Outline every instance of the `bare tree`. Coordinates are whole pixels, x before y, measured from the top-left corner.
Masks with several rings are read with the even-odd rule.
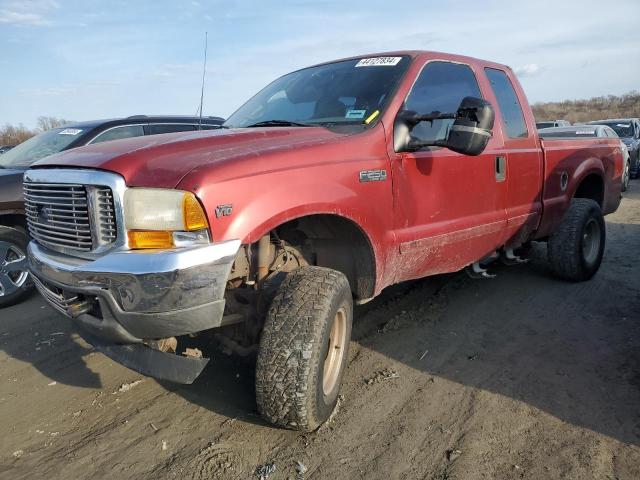
[[[28,139],[38,133],[37,131],[30,130],[23,125],[14,126],[9,124],[5,124],[4,126],[0,128],[0,145],[16,145]]]
[[[567,119],[573,123],[578,122],[584,122],[609,118],[621,118],[636,117],[640,116],[640,92],[636,91],[632,91],[620,96],[611,95],[596,97],[585,100],[567,100],[559,102],[537,103],[532,107],[537,121],[544,121],[560,119]]]
[[[40,116],[37,121],[38,128],[42,131],[46,131],[51,129],[60,127],[71,122],[67,120],[54,117]]]

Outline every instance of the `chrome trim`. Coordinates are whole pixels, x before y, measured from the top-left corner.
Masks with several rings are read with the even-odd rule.
[[[450,130],[454,131],[458,131],[467,132],[484,136],[489,137],[493,136],[492,132],[488,130],[480,128],[461,125],[451,125]]]
[[[240,240],[232,240],[223,242],[184,248],[179,248],[168,250],[127,250],[113,251],[91,261],[70,258],[65,255],[48,252],[34,241],[29,244],[29,253],[46,262],[47,266],[61,274],[89,273],[141,275],[172,272],[195,267],[205,263],[214,264],[233,262],[241,244]]]
[[[61,246],[58,249],[65,254],[87,259],[95,259],[109,251],[127,249],[128,243],[124,218],[123,204],[126,187],[124,179],[118,174],[96,170],[51,168],[28,169],[24,175],[24,182],[47,184],[63,184],[67,186],[78,186],[86,187],[89,206],[90,221],[95,228],[91,229],[94,243],[96,248],[90,251],[83,251]],[[95,236],[100,236],[101,230],[98,216],[99,212],[97,208],[92,208],[92,202],[96,206],[98,192],[101,188],[106,187],[110,188],[113,196],[113,203],[116,229],[117,233],[114,241],[108,243]]]

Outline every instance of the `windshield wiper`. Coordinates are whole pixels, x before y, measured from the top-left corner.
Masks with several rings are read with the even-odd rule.
[[[308,124],[296,122],[285,120],[281,120],[273,119],[275,120],[270,120],[258,122],[247,126],[245,128],[261,127],[268,126],[272,126],[276,127],[283,126],[290,126],[309,127],[314,126]]]

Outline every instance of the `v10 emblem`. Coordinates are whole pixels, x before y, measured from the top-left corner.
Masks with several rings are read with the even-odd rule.
[[[216,207],[215,212],[216,218],[219,218],[225,216],[230,216],[232,213],[233,205],[231,204],[224,204]]]

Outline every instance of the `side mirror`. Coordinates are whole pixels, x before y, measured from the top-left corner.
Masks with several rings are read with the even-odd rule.
[[[456,152],[474,156],[482,153],[485,149],[492,135],[492,130],[494,125],[495,115],[494,111],[490,103],[482,99],[471,97],[465,97],[461,103],[456,115],[456,119],[450,128],[446,142],[449,149]]]
[[[483,152],[492,136],[492,129],[494,125],[495,115],[491,104],[483,99],[472,97],[464,97],[456,113],[449,113],[433,112],[429,114],[419,114],[415,112],[405,110],[398,113],[394,126],[394,146],[396,152],[408,151],[409,152],[432,146],[444,147],[456,152],[468,155],[478,155]],[[434,140],[426,142],[411,136],[411,130],[419,123],[425,121],[431,122],[445,119],[454,119],[453,123],[449,128],[446,139],[442,140]]]

